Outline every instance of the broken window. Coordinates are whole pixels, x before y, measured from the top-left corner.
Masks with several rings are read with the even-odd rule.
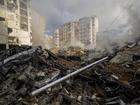
[[[28,18],[26,17],[21,16],[20,18],[21,22],[20,26],[22,30],[27,31],[28,31]]]
[[[20,1],[20,8],[27,10],[27,4],[24,3]]]
[[[16,10],[17,8],[17,0],[7,0],[7,8],[12,11]]]
[[[28,18],[26,17],[22,17],[22,15],[20,19],[21,19],[21,23],[28,24]]]
[[[5,21],[5,18],[1,17],[0,16],[0,21]]]
[[[23,24],[22,22],[21,27],[21,29],[25,31],[28,31],[28,25],[27,24]]]
[[[19,1],[27,4],[27,0],[21,0]]]
[[[4,0],[0,0],[0,4],[3,5],[4,5]]]
[[[27,0],[20,0],[20,16],[21,14],[20,18],[21,24],[20,23],[20,28],[25,31],[28,31],[28,12],[27,7],[28,9],[27,4]]]
[[[22,16],[26,16],[27,18],[28,14],[27,11],[22,9],[20,9],[20,13]]]

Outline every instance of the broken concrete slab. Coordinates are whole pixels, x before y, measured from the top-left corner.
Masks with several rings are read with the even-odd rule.
[[[116,63],[121,64],[122,63],[129,62],[133,61],[133,55],[131,54],[124,53],[126,54],[122,53],[118,53],[115,57],[110,60],[110,63]]]
[[[99,65],[91,68],[87,71],[77,76],[73,77],[71,83],[62,82],[60,84],[50,88],[37,96],[33,97],[29,96],[32,91],[37,89],[70,73],[78,69],[88,65],[90,63],[94,62],[93,59],[83,63],[83,62],[79,61],[69,60],[63,59],[53,54],[47,50],[40,49],[35,53],[32,54],[25,59],[23,59],[27,57],[22,57],[22,60],[17,60],[13,59],[2,66],[0,73],[0,78],[2,78],[0,82],[0,104],[3,105],[57,105],[55,104],[62,105],[82,105],[80,104],[88,105],[95,104],[93,105],[115,104],[113,103],[122,104],[129,104],[133,103],[136,104],[140,104],[138,97],[140,97],[139,93],[140,89],[139,71],[140,65],[139,59],[134,60],[133,55],[140,52],[138,45],[131,48],[124,48],[116,53],[116,55],[122,55],[116,61],[120,63],[112,63],[107,60]],[[42,83],[43,80],[43,85],[37,86],[34,84],[38,83]],[[132,56],[129,59],[128,55]],[[116,57],[112,55],[113,59]],[[45,80],[45,85],[44,83]]]

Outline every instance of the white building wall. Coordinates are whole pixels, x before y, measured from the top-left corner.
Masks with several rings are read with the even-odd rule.
[[[56,29],[53,35],[54,47],[60,48],[58,47],[60,47],[59,36],[59,29]]]
[[[85,46],[90,45],[94,46],[95,48],[96,44],[96,34],[98,31],[98,18],[96,17],[85,17],[80,19],[79,20],[79,28],[80,40]]]
[[[76,37],[80,38],[79,37],[79,33],[77,36],[77,30],[79,30],[79,26],[78,28],[79,23],[77,22],[71,22],[67,23],[58,28],[54,33],[54,39],[57,46],[59,46],[59,48],[65,48],[71,45],[72,42],[73,44],[76,40]]]
[[[80,36],[80,40],[83,44],[87,45],[90,44],[91,34],[90,28],[91,26],[90,27],[91,23],[90,18],[85,17],[85,18],[80,19],[79,22],[79,28]]]

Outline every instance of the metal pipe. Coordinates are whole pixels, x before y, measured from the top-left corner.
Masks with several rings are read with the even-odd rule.
[[[93,66],[94,65],[99,63],[109,58],[107,57],[105,57],[99,60],[84,67],[80,69],[78,69],[78,70],[71,73],[53,82],[44,86],[43,87],[36,90],[31,93],[31,96],[34,96],[42,92],[43,91],[44,91],[49,88],[53,86],[66,80],[75,75],[80,73],[85,70]]]

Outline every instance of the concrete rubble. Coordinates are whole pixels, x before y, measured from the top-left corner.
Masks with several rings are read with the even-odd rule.
[[[87,51],[86,50],[79,47],[70,47],[66,49],[63,49],[59,50],[57,55],[63,58],[66,58],[68,60],[82,60],[86,57],[86,53]]]
[[[133,55],[126,53],[125,54],[121,52],[122,53],[118,53],[113,59],[112,58],[110,62],[113,63],[120,63],[129,62],[133,60]]]
[[[73,72],[96,61],[91,60],[87,61],[77,59],[77,56],[75,56],[77,60],[74,59],[74,55],[78,53],[72,53],[73,58],[67,58],[59,57],[55,55],[48,50],[45,50],[40,47],[32,48],[31,47],[25,48],[10,49],[10,50],[0,52],[0,105],[115,105],[140,104],[140,49],[139,42],[132,47],[125,47],[118,51],[115,55],[111,56],[106,60],[96,65],[89,68],[85,71],[69,78],[69,79],[49,88],[41,93],[35,96],[31,96],[31,94],[34,90],[38,89],[63,77]],[[79,48],[80,53],[84,54],[86,51],[83,53]],[[72,52],[76,52],[73,49]]]

